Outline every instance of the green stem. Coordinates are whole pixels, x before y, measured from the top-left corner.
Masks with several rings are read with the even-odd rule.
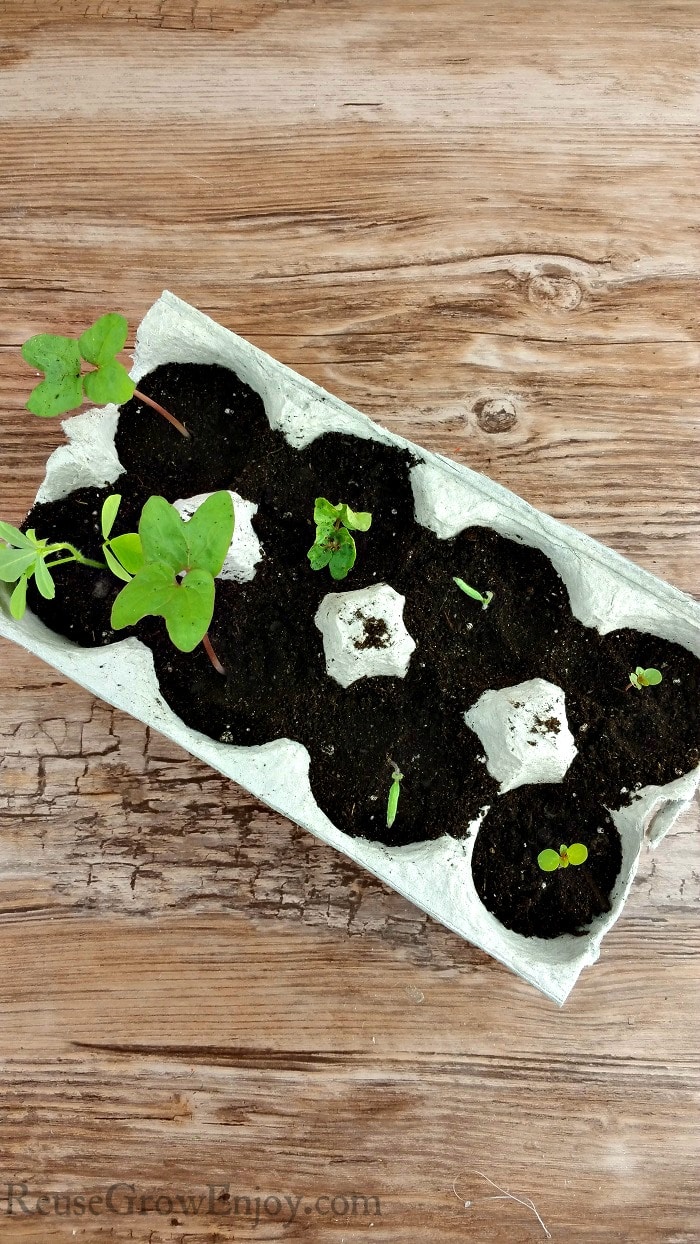
[[[68,542],[61,543],[48,546],[45,551],[45,557],[55,552],[59,552],[66,549],[70,552],[71,556],[47,564],[51,567],[73,561],[99,569],[107,569],[106,563],[94,560],[85,556],[78,550]]]

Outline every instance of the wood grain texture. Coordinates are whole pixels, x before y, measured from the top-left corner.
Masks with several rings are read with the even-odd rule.
[[[33,331],[79,331],[105,309],[121,309],[134,325],[165,286],[398,432],[471,465],[693,594],[698,592],[698,483],[700,11],[694,1],[507,0],[502,5],[456,0],[5,0],[0,6],[0,489],[2,517],[17,521],[29,507],[61,428],[23,413],[29,379],[17,347]],[[561,1013],[495,963],[161,738],[4,644],[0,650],[0,1229],[2,1241],[304,1241],[528,1244],[546,1236],[530,1206],[498,1196],[485,1177],[534,1203],[557,1244],[696,1244],[700,1239],[698,813],[688,813],[657,854],[645,856],[624,916]]]

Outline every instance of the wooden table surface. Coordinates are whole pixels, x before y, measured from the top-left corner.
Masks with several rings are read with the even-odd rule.
[[[133,327],[165,286],[391,428],[480,470],[691,593],[698,590],[700,6],[695,0],[1,0],[0,5],[0,513],[12,522],[28,509],[61,429],[22,410],[31,381],[17,348],[34,331],[78,332],[105,310],[123,310]],[[23,1242],[327,1241],[510,1244],[691,1244],[700,1240],[699,857],[697,813],[685,815],[656,856],[645,852],[625,913],[562,1010],[353,866],[157,736],[5,643],[0,651],[0,1240]]]

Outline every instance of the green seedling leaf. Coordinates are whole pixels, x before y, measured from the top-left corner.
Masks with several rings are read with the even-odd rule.
[[[560,866],[560,853],[552,849],[545,849],[538,854],[537,861],[541,870],[547,872],[552,872],[557,870]]]
[[[312,570],[319,570],[328,565],[333,555],[332,550],[322,545],[314,544],[307,554]]]
[[[29,365],[44,373],[45,379],[32,391],[26,405],[31,412],[43,417],[52,417],[80,406],[83,400],[80,353],[76,342],[66,337],[48,334],[39,334],[29,339],[22,347],[22,356]]]
[[[144,558],[141,540],[137,533],[125,533],[111,539],[105,549],[108,547],[113,554],[130,576],[135,574],[144,566]]]
[[[121,501],[121,494],[112,494],[104,500],[101,512],[101,528],[103,539],[108,538],[114,525]]]
[[[34,549],[36,546],[30,537],[12,525],[4,521],[0,521],[0,538],[4,539],[7,543],[17,548],[22,547]]]
[[[55,585],[49,569],[45,561],[42,557],[38,556],[35,563],[34,570],[35,580],[40,594],[46,599],[54,599],[56,592]]]
[[[392,780],[387,805],[387,815],[386,822],[387,828],[391,828],[395,821],[397,813],[400,791],[400,785],[404,775],[400,771],[395,762],[390,761],[393,767]]]
[[[37,549],[16,549],[0,545],[0,581],[8,583],[15,583],[37,560]]]
[[[575,843],[567,848],[568,861],[571,865],[580,865],[584,863],[588,857],[588,850],[586,846],[580,843]]]
[[[314,509],[314,522],[318,524],[328,523],[331,528],[340,518],[342,509],[342,505],[333,506],[327,499],[321,497],[316,499]]]
[[[60,379],[53,377],[45,379],[33,389],[26,404],[26,408],[32,413],[40,417],[47,418],[54,417],[73,410],[82,405],[83,399],[82,377],[67,376]]]
[[[188,568],[189,553],[186,532],[186,524],[176,509],[160,496],[152,496],[145,502],[139,522],[139,533],[146,563],[165,563],[176,573]]]
[[[108,543],[105,543],[102,550],[108,567],[117,578],[127,583],[131,581],[132,576],[121,564],[113,554]]]
[[[156,561],[146,565],[134,576],[118,594],[113,604],[111,614],[111,625],[116,630],[134,625],[143,618],[150,615],[163,616],[174,592],[179,589],[173,568],[165,563]]]
[[[168,634],[175,647],[184,652],[190,652],[199,644],[208,630],[214,612],[215,588],[214,579],[208,571],[195,569],[187,574],[171,598],[164,614]]]
[[[488,591],[484,594],[477,591],[460,578],[454,577],[453,581],[465,594],[481,603],[483,609],[487,609],[492,600],[494,595],[492,591]]]
[[[329,564],[331,576],[336,581],[344,579],[356,561],[356,546],[353,538],[346,530],[341,528],[335,535],[338,546],[332,553]]]
[[[221,491],[211,495],[201,504],[190,519],[184,523],[184,533],[188,548],[188,564],[192,569],[196,568],[208,571],[213,576],[219,574],[233,537],[235,522],[233,502],[229,492]]]
[[[86,373],[81,377],[85,393],[90,400],[101,405],[109,403],[120,405],[127,401],[133,396],[135,385],[129,376],[125,367],[117,361],[111,361],[91,372]]]
[[[116,313],[108,313],[101,317],[78,338],[79,352],[86,361],[100,368],[115,358],[124,348],[128,333],[128,324],[126,318]]]
[[[372,520],[372,513],[364,512],[355,512],[348,506],[344,504],[338,507],[341,512],[339,517],[343,526],[349,530],[357,530],[365,532],[370,528]]]
[[[12,617],[19,621],[24,615],[26,608],[27,584],[29,579],[24,574],[18,581],[10,599],[10,610]]]

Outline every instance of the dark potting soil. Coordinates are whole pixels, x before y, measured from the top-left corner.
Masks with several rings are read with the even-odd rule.
[[[227,487],[259,506],[253,524],[265,552],[254,579],[244,584],[219,581],[210,638],[228,674],[218,675],[201,647],[187,655],[172,648],[161,619],[147,618],[130,632],[110,629],[111,605],[121,585],[110,574],[71,564],[61,569],[56,600],[48,602],[30,589],[29,605],[51,628],[86,646],[108,644],[133,633],[151,647],[163,697],[188,725],[220,741],[249,746],[287,736],[309,750],[311,790],[323,811],[346,833],[398,846],[447,834],[461,838],[486,804],[492,806],[476,839],[496,870],[484,866],[484,902],[505,924],[504,912],[522,912],[527,933],[575,932],[599,914],[619,868],[619,838],[604,809],[622,806],[642,785],[666,783],[699,763],[700,731],[697,714],[700,663],[683,647],[628,628],[603,636],[573,618],[565,586],[544,553],[476,526],[444,541],[415,522],[408,451],[348,435],[326,434],[299,451],[269,426],[261,398],[227,368],[173,363],[142,379],[140,387],[183,421],[192,435],[189,441],[135,398],[121,409],[115,448],[126,471],[112,488],[78,490],[62,501],[35,506],[25,522],[43,536],[68,539],[89,556],[100,558],[99,510],[106,495],[119,490],[123,499],[113,534],[136,529],[142,504],[155,492],[171,501]],[[579,751],[563,782],[552,789],[529,785],[502,797],[487,771],[481,741],[464,723],[464,714],[485,690],[507,687],[538,676],[565,689],[568,723]],[[326,674],[322,640],[313,618],[327,592],[354,590],[384,582],[406,597],[403,620],[416,645],[405,678],[361,678],[345,690]],[[344,583],[334,583],[326,571],[312,572],[306,554],[314,539],[313,507],[317,495],[373,513],[370,531],[356,534],[357,562]],[[574,841],[587,844],[590,863],[544,875],[535,865],[539,849]],[[528,824],[529,857],[543,896],[533,901],[532,875],[513,852],[513,826]],[[629,672],[639,665],[662,670],[662,684],[644,691],[628,690]],[[396,820],[390,831],[385,824],[393,761],[404,774]],[[455,574],[494,598],[486,611],[454,586]],[[381,619],[366,618],[363,644],[382,646]],[[543,792],[553,790],[554,823],[543,812]],[[598,869],[601,825],[608,848],[603,873]],[[592,810],[584,824],[573,815],[578,806]]]

